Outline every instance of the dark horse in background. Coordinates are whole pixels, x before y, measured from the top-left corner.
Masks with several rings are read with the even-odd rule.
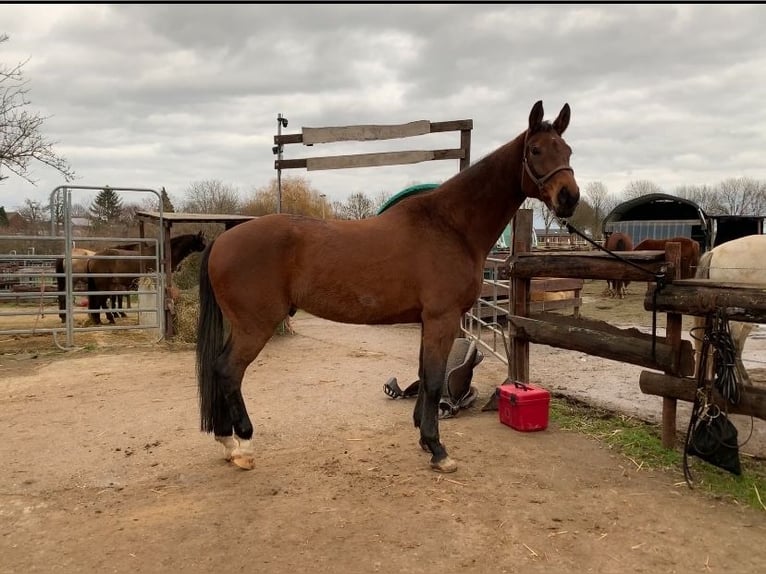
[[[696,240],[686,237],[674,237],[666,239],[646,239],[638,243],[635,247],[634,251],[647,250],[666,250],[666,243],[678,243],[681,245],[680,278],[685,279],[693,278],[700,260],[700,245]]]
[[[156,243],[144,243],[127,244],[126,248],[110,248],[93,253],[95,255],[118,256],[123,255],[127,259],[84,259],[85,265],[84,273],[124,273],[135,274],[142,273],[140,264],[144,265],[144,273],[154,271],[154,261],[134,259],[137,255],[154,256],[156,252]],[[171,270],[175,271],[180,263],[192,253],[203,251],[207,244],[203,232],[180,235],[170,239],[171,254]],[[137,288],[137,277],[87,277],[87,291],[129,291]],[[89,310],[108,309],[106,302],[110,299],[114,300],[112,295],[90,295],[88,298]],[[63,258],[56,262],[56,272],[63,272]],[[65,290],[65,278],[58,277],[59,290]],[[92,320],[97,324],[101,323],[99,313],[91,313]],[[59,307],[62,311],[66,304],[64,296],[59,296]],[[114,323],[114,313],[107,311],[107,318],[110,323]],[[73,272],[77,266],[73,263]],[[63,312],[60,317],[65,320]],[[61,271],[58,270],[61,261]]]
[[[621,232],[611,232],[607,238],[604,247],[611,251],[633,251],[633,243],[631,238],[628,234]],[[607,287],[606,294],[612,297],[624,298],[627,293],[627,287],[630,282],[622,280],[607,280]]]
[[[420,446],[431,454],[430,466],[436,471],[453,472],[458,467],[440,440],[437,416],[449,351],[460,331],[460,320],[480,295],[485,260],[500,234],[527,196],[542,200],[558,217],[571,217],[579,199],[579,190],[570,165],[571,148],[561,137],[570,122],[570,108],[566,104],[552,123],[543,121],[543,102],[537,102],[531,110],[527,129],[506,144],[432,190],[405,198],[378,216],[360,220],[324,220],[286,214],[272,214],[246,222],[223,233],[203,253],[200,272],[200,309],[197,346],[197,369],[202,431],[211,432],[224,446],[224,457],[243,469],[254,468],[253,428],[241,392],[243,375],[285,317],[300,309],[331,321],[361,324],[420,323],[419,393],[413,410],[414,425],[420,429]],[[224,339],[224,317],[230,332]]]

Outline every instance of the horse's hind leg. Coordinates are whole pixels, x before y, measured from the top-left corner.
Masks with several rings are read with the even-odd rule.
[[[746,340],[753,328],[753,325],[748,323],[732,322],[730,328],[732,339],[736,349],[735,360],[735,366],[739,373],[740,380],[743,384],[748,386],[753,385],[742,360],[742,354]]]
[[[214,367],[215,375],[219,382],[223,399],[217,403],[214,425],[215,439],[224,445],[224,457],[241,468],[249,470],[255,467],[254,448],[252,443],[253,427],[247,412],[241,390],[242,379],[247,368],[256,357],[268,341],[277,325],[273,325],[270,329],[265,329],[255,333],[232,332],[222,353],[216,361]]]

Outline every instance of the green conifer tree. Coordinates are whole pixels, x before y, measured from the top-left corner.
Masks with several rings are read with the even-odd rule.
[[[109,224],[119,221],[122,211],[122,201],[116,192],[107,186],[96,196],[89,209],[91,217],[96,224]]]

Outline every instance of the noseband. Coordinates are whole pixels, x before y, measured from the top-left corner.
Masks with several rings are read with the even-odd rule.
[[[542,176],[537,176],[533,171],[528,161],[528,144],[527,140],[528,136],[528,131],[525,136],[523,162],[524,170],[522,174],[522,181],[523,179],[524,171],[528,175],[532,182],[537,185],[538,189],[541,191],[545,183],[557,173],[561,171],[570,171],[573,175],[574,171],[569,165],[563,165],[558,166]]]

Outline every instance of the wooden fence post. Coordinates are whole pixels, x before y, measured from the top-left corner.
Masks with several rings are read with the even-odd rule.
[[[512,254],[531,252],[531,245],[533,222],[532,209],[519,209],[516,214],[513,221],[513,241]],[[513,379],[522,382],[529,382],[529,340],[516,336],[511,336],[511,359],[510,372]],[[511,282],[512,287],[513,315],[529,317],[529,306],[530,278],[524,278],[512,277]]]
[[[669,449],[676,448],[677,398],[663,397],[662,410],[662,443],[664,447]],[[682,325],[683,315],[678,313],[667,313],[666,332],[666,342],[670,344],[676,359],[676,364],[680,365],[680,359],[682,335]],[[680,279],[681,267],[681,243],[667,242],[665,248],[666,260],[673,263],[671,280]],[[666,374],[676,375],[679,373],[671,373],[666,370]]]

